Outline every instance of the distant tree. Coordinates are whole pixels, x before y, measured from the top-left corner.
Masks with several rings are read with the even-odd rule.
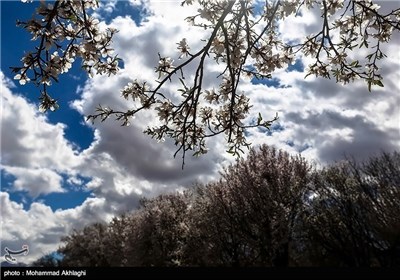
[[[65,243],[59,248],[58,252],[64,256],[60,264],[62,266],[126,266],[129,262],[125,252],[127,244],[129,224],[131,220],[129,216],[125,214],[115,217],[114,217],[108,225],[100,223],[97,223],[87,226],[81,230],[74,230],[72,234],[63,238],[61,242]]]
[[[187,192],[183,194],[162,195],[153,199],[143,199],[142,204],[142,208],[132,217],[133,221],[127,229],[127,236],[125,251],[128,261],[127,265],[132,266],[181,266],[181,249],[186,241],[185,239],[187,228],[185,224],[191,194]]]
[[[59,251],[64,257],[61,263],[62,266],[73,266],[77,267],[84,266],[93,267],[110,266],[109,258],[112,257],[111,253],[108,249],[108,245],[105,241],[107,240],[107,225],[100,223],[96,223],[86,227],[81,230],[76,230],[71,234],[61,240],[66,244],[60,248]]]
[[[105,248],[105,254],[107,258],[107,265],[115,267],[118,266],[126,266],[129,264],[129,260],[126,255],[125,251],[127,244],[127,239],[129,235],[127,231],[129,227],[130,223],[130,218],[129,214],[124,214],[117,217],[114,217],[110,223],[108,224],[107,229],[103,243]]]
[[[291,157],[288,153],[266,146],[262,146],[259,151],[251,150],[249,157],[226,169],[220,181],[197,189],[197,199],[191,211],[195,217],[190,226],[195,237],[188,238],[189,254],[194,253],[191,262],[201,265],[249,266],[284,266],[293,265],[295,261],[291,252],[294,246],[293,238],[296,227],[297,213],[302,209],[304,193],[306,188],[311,167],[302,157]]]
[[[310,242],[309,246],[313,248],[312,258],[317,259],[319,264],[330,264],[350,266],[400,266],[400,153],[388,154],[384,153],[379,157],[373,158],[362,164],[358,164],[353,160],[345,161],[325,169],[318,173],[314,181],[313,198],[307,213],[306,224],[305,228]]]
[[[300,156],[291,156],[287,153],[264,145],[257,151],[252,149],[247,160],[243,159],[225,169],[220,180],[206,185],[199,184],[183,193],[163,195],[150,199],[143,199],[140,209],[113,219],[109,224],[93,224],[64,238],[58,253],[64,255],[60,266],[271,266],[299,266],[400,267],[400,153],[384,154],[359,164],[350,159],[322,169],[317,169]],[[48,263],[44,257],[42,263]]]
[[[159,54],[159,64],[154,68],[158,76],[155,81],[140,81],[134,78],[121,90],[123,98],[132,99],[132,107],[127,112],[100,105],[94,114],[87,116],[88,120],[104,120],[113,115],[125,125],[129,125],[132,117],[145,109],[153,109],[158,112],[160,125],[149,128],[144,132],[159,140],[169,137],[174,139],[178,148],[175,154],[182,152],[183,163],[187,151],[194,151],[195,155],[207,153],[206,139],[220,134],[225,135],[229,152],[236,155],[241,153],[243,147],[249,146],[244,133],[247,128],[263,126],[268,128],[277,117],[265,122],[260,113],[255,123],[244,123],[251,106],[247,95],[237,89],[243,76],[260,79],[270,79],[276,70],[286,67],[302,54],[313,59],[306,74],[329,78],[334,77],[337,82],[346,84],[356,79],[365,80],[370,91],[372,85],[383,86],[379,62],[386,56],[381,49],[382,44],[389,42],[393,31],[399,31],[400,8],[385,14],[381,13],[378,5],[369,0],[315,0],[293,1],[289,0],[269,1],[208,1],[198,0],[198,13],[187,17],[189,24],[210,31],[201,49],[190,49],[190,43],[184,38],[179,42],[177,48],[181,60],[177,65],[172,58]],[[35,49],[26,53],[22,59],[23,65],[11,68],[21,85],[31,81],[41,88],[40,111],[58,109],[57,101],[48,91],[49,86],[62,74],[68,71],[76,60],[81,59],[83,68],[91,77],[95,74],[115,74],[118,70],[119,57],[113,56],[112,39],[117,30],[111,29],[101,30],[98,19],[91,16],[91,11],[99,6],[98,0],[58,1],[48,3],[41,1],[34,17],[27,21],[20,21],[16,23],[26,29],[38,43]],[[320,31],[299,41],[284,41],[278,30],[278,25],[292,15],[297,15],[301,8],[309,9],[316,8],[320,10]],[[221,83],[216,90],[204,84],[205,66],[209,63],[217,63],[225,67],[218,77]],[[179,80],[182,87],[176,89],[182,97],[174,102],[165,89],[167,82]],[[369,54],[364,58],[356,58],[354,50],[365,50]],[[184,0],[181,5],[193,5],[194,0]],[[194,66],[194,72],[188,71]]]

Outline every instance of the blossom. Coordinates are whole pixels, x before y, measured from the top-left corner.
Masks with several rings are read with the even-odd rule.
[[[214,38],[211,44],[211,50],[218,55],[221,55],[224,51],[225,50],[224,43],[223,39],[217,38],[218,37]]]
[[[25,22],[18,22],[17,24],[23,27],[32,34],[32,40],[41,39],[41,45],[36,47],[34,52],[28,52],[21,60],[24,67],[17,67],[13,68],[13,72],[17,74],[14,78],[18,80],[21,85],[24,85],[31,80],[38,85],[43,85],[43,91],[46,92],[46,86],[51,85],[52,80],[57,80],[58,76],[69,71],[77,56],[81,58],[83,67],[91,77],[94,73],[105,74],[115,74],[118,70],[118,59],[115,57],[111,58],[114,49],[110,46],[112,37],[116,30],[108,29],[104,31],[99,29],[99,20],[90,16],[82,8],[82,3],[84,3],[84,9],[98,8],[98,0],[86,0],[82,1],[59,1],[58,5],[44,2],[37,8],[37,17]],[[54,105],[50,106],[45,105],[46,110],[56,109]],[[52,9],[57,9],[56,14]],[[52,24],[45,24],[50,21]]]
[[[163,126],[149,128],[146,133],[159,140],[169,137],[174,139],[179,151],[193,150],[204,154],[206,138],[224,133],[229,146],[229,151],[235,154],[248,144],[245,138],[245,129],[253,126],[246,124],[251,105],[246,93],[238,92],[243,75],[259,78],[268,78],[276,70],[283,70],[299,56],[305,55],[311,60],[307,75],[321,76],[327,78],[334,76],[337,82],[347,83],[358,78],[367,80],[369,90],[372,85],[383,86],[377,63],[385,56],[381,48],[382,43],[389,41],[394,30],[399,30],[400,10],[395,10],[384,15],[377,13],[380,7],[369,0],[354,0],[345,8],[344,0],[319,1],[315,0],[294,0],[266,1],[263,11],[256,8],[252,0],[236,1],[219,0],[215,1],[198,1],[199,6],[198,13],[187,17],[187,21],[194,26],[210,31],[208,41],[192,55],[186,37],[177,42],[178,57],[189,56],[186,61],[174,64],[173,58],[160,56],[154,70],[159,76],[153,89],[148,88],[153,82],[133,80],[120,90],[122,97],[134,102],[134,108],[123,112],[101,107],[93,118],[99,117],[104,120],[114,113],[123,126],[128,126],[133,116],[143,109],[154,108]],[[76,60],[82,60],[82,68],[90,75],[112,75],[118,72],[118,56],[113,56],[112,37],[118,31],[110,28],[103,31],[99,19],[89,15],[87,9],[98,8],[98,0],[60,1],[55,4],[44,4],[38,8],[36,17],[26,22],[19,22],[40,45],[22,57],[22,66],[13,68],[15,78],[22,86],[31,80],[43,88],[40,111],[55,110],[58,106],[45,90],[62,74],[68,72]],[[315,6],[321,7],[321,29],[299,41],[291,42],[279,33],[279,21],[294,15],[301,8],[310,8]],[[206,72],[210,61],[219,64],[216,76],[219,86],[215,89],[206,88],[209,81]],[[372,49],[364,59],[354,59],[354,49]],[[169,82],[180,95],[164,89]],[[257,125],[268,127],[272,121],[261,122],[261,117]],[[184,0],[182,4],[191,5],[194,0]],[[177,80],[182,84],[175,87]]]
[[[128,99],[130,95],[133,101],[134,101],[139,98],[142,102],[148,101],[147,100],[146,95],[146,91],[148,91],[148,88],[145,82],[139,82],[138,80],[134,80],[136,81],[130,82],[125,86],[121,92],[122,97],[126,99]]]
[[[158,66],[156,69],[156,72],[158,72],[160,76],[168,73],[174,68],[172,64],[173,64],[173,59],[169,57],[163,57],[161,58],[160,58]]]
[[[189,53],[190,48],[189,47],[187,43],[186,38],[183,38],[178,44],[178,49],[181,53],[181,56],[180,57],[184,55],[187,56]]]
[[[299,1],[295,0],[286,0],[281,2],[282,7],[281,5],[282,16],[288,17],[290,15],[296,12],[299,4]]]
[[[16,80],[19,80],[19,82],[21,85],[25,85],[26,83],[30,81],[30,79],[25,75],[27,74],[18,74],[14,76],[15,81]]]
[[[168,100],[160,104],[162,105],[155,108],[158,112],[158,114],[160,121],[168,121],[169,118],[172,112],[173,107],[172,103]]]
[[[212,21],[213,19],[213,15],[211,11],[206,8],[202,8],[204,9],[198,9],[199,14],[200,12],[200,17],[205,19],[209,21]]]

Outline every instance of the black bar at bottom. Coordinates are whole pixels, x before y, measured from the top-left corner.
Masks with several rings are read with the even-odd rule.
[[[118,268],[99,268],[87,267],[83,268],[79,267],[71,268],[64,267],[60,268],[26,267],[1,267],[1,278],[5,280],[10,279],[79,279],[120,279],[153,279],[174,277],[174,279],[196,279],[200,277],[207,277],[214,279],[213,277],[224,279],[228,278],[251,279],[285,279],[289,278],[298,279],[338,279],[342,278],[371,279],[398,279],[400,273],[400,269],[356,268],[227,268],[223,267],[211,268],[128,268],[124,267]]]

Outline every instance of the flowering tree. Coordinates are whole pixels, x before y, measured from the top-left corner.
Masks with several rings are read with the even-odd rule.
[[[253,266],[258,267],[295,266],[400,267],[400,261],[400,183],[400,153],[382,154],[363,162],[345,160],[320,170],[299,156],[294,157],[283,151],[263,145],[257,150],[251,149],[247,159],[242,159],[225,169],[220,180],[204,184],[198,184],[182,193],[166,194],[142,201],[140,208],[132,212],[116,217],[107,225],[96,223],[74,231],[62,239],[62,243],[57,252],[42,257],[33,264],[40,266],[128,266],[132,267],[201,266]]]
[[[370,91],[373,85],[383,86],[382,77],[379,72],[379,61],[386,56],[381,49],[381,45],[389,41],[394,30],[400,31],[400,8],[386,14],[380,13],[378,5],[369,0],[310,0],[296,1],[288,0],[266,1],[261,6],[259,1],[211,1],[197,0],[198,14],[187,17],[189,24],[210,31],[203,47],[193,51],[185,38],[176,44],[181,60],[176,65],[171,58],[159,54],[159,62],[155,69],[158,74],[156,86],[151,87],[149,82],[134,79],[121,90],[123,98],[133,101],[132,109],[124,111],[100,105],[92,115],[87,116],[87,120],[104,120],[113,115],[127,127],[134,116],[146,108],[158,111],[159,125],[146,129],[145,133],[160,141],[167,137],[174,139],[177,146],[176,154],[182,152],[183,161],[188,150],[194,151],[194,156],[207,153],[206,139],[221,134],[225,135],[229,152],[236,155],[241,153],[243,147],[249,146],[244,134],[247,128],[262,126],[268,128],[277,117],[267,121],[259,114],[256,122],[249,123],[245,121],[251,107],[247,95],[237,89],[243,75],[260,79],[269,79],[275,71],[292,63],[297,56],[306,55],[315,61],[309,65],[307,75],[335,78],[337,82],[346,84],[358,79],[365,80]],[[57,102],[47,90],[53,81],[57,81],[59,75],[67,72],[76,58],[82,58],[82,67],[91,76],[95,74],[115,74],[118,70],[118,57],[112,55],[112,37],[118,31],[113,29],[99,30],[99,20],[90,15],[91,10],[98,8],[98,0],[83,0],[79,1],[62,0],[49,4],[42,1],[37,10],[38,17],[19,24],[32,34],[32,39],[39,42],[37,47],[22,58],[23,66],[11,68],[21,85],[31,81],[41,87],[40,104],[41,111],[58,109]],[[318,33],[309,35],[301,41],[293,42],[285,41],[277,31],[279,24],[289,16],[298,14],[301,9],[312,9],[320,7],[321,27]],[[225,67],[218,76],[220,83],[218,89],[208,88],[204,81],[206,63],[218,63]],[[174,79],[179,79],[181,86],[177,90],[182,98],[172,102],[164,87]],[[356,59],[353,50],[367,49],[368,55],[362,59]],[[193,80],[186,79],[190,64],[196,64]],[[194,0],[185,0],[180,5],[193,5]]]
[[[342,266],[363,266],[398,267],[400,263],[400,242],[399,238],[400,230],[400,218],[397,214],[400,210],[400,190],[399,186],[400,178],[400,155],[397,151],[391,154],[383,153],[377,157],[373,157],[362,163],[358,163],[353,159],[340,162],[332,166],[327,167],[315,174],[311,185],[313,198],[303,212],[303,232],[308,240],[304,240],[304,244],[309,247],[307,254],[311,262],[318,260],[319,265],[326,265],[329,260],[329,265]]]
[[[213,266],[284,266],[295,265],[297,240],[296,239],[302,230],[299,226],[299,216],[304,206],[304,198],[307,191],[309,179],[313,167],[301,157],[292,157],[287,153],[264,145],[257,151],[251,149],[247,159],[238,161],[223,171],[221,180],[197,188],[196,200],[188,214],[188,227],[190,231],[190,238],[186,238],[184,256],[188,265]]]

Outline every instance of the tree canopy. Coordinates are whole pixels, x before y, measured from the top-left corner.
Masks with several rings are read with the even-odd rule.
[[[266,1],[222,1],[184,0],[181,5],[198,5],[198,13],[187,17],[188,24],[209,31],[202,48],[192,50],[190,42],[183,38],[177,43],[178,61],[159,53],[155,81],[143,81],[134,77],[120,92],[130,105],[127,111],[101,104],[93,114],[87,116],[87,121],[106,120],[112,115],[125,126],[129,125],[135,115],[144,110],[152,109],[158,113],[159,121],[157,125],[147,128],[144,132],[161,142],[165,137],[174,139],[177,148],[175,155],[182,153],[183,163],[187,151],[193,151],[196,156],[207,152],[206,139],[218,135],[225,135],[228,147],[227,152],[237,155],[250,145],[246,139],[245,130],[252,127],[268,127],[279,117],[272,111],[267,121],[260,112],[253,124],[246,121],[251,105],[248,95],[238,89],[242,78],[271,79],[276,71],[286,67],[298,58],[309,57],[314,61],[307,67],[307,75],[333,79],[340,83],[347,84],[359,79],[364,80],[369,91],[375,86],[384,87],[383,78],[380,72],[381,61],[386,56],[381,47],[390,41],[393,32],[400,30],[400,8],[387,13],[382,13],[378,4],[370,0],[312,0],[294,1],[288,0]],[[29,51],[22,57],[22,66],[12,67],[15,77],[23,85],[31,81],[40,88],[40,111],[58,110],[57,98],[51,94],[49,88],[53,82],[57,82],[60,75],[67,72],[75,61],[81,61],[82,67],[89,75],[112,75],[118,72],[119,57],[113,54],[112,39],[117,30],[110,28],[102,29],[99,19],[93,17],[93,11],[100,5],[98,0],[65,1],[61,0],[49,3],[41,0],[34,16],[29,20],[16,22],[31,34],[33,40],[38,42],[34,50]],[[286,41],[278,31],[278,26],[288,18],[301,13],[305,9],[318,9],[320,14],[320,31],[309,35],[299,41]],[[210,88],[204,81],[205,64],[216,63],[223,66],[223,70],[218,74],[219,88]],[[172,98],[165,89],[171,81],[180,81],[180,86],[176,90],[181,98]],[[362,57],[356,54],[362,49],[368,54]]]
[[[259,150],[251,149],[249,156],[228,167],[223,173],[221,180],[205,184],[198,184],[182,193],[166,194],[150,199],[143,199],[139,210],[116,217],[108,224],[96,223],[75,231],[64,238],[56,255],[64,257],[58,262],[46,255],[35,263],[44,266],[191,266],[254,266],[258,267],[299,266],[391,267],[400,267],[400,187],[400,154],[396,152],[389,154],[385,153],[360,163],[349,159],[318,170],[303,158],[263,145]]]

